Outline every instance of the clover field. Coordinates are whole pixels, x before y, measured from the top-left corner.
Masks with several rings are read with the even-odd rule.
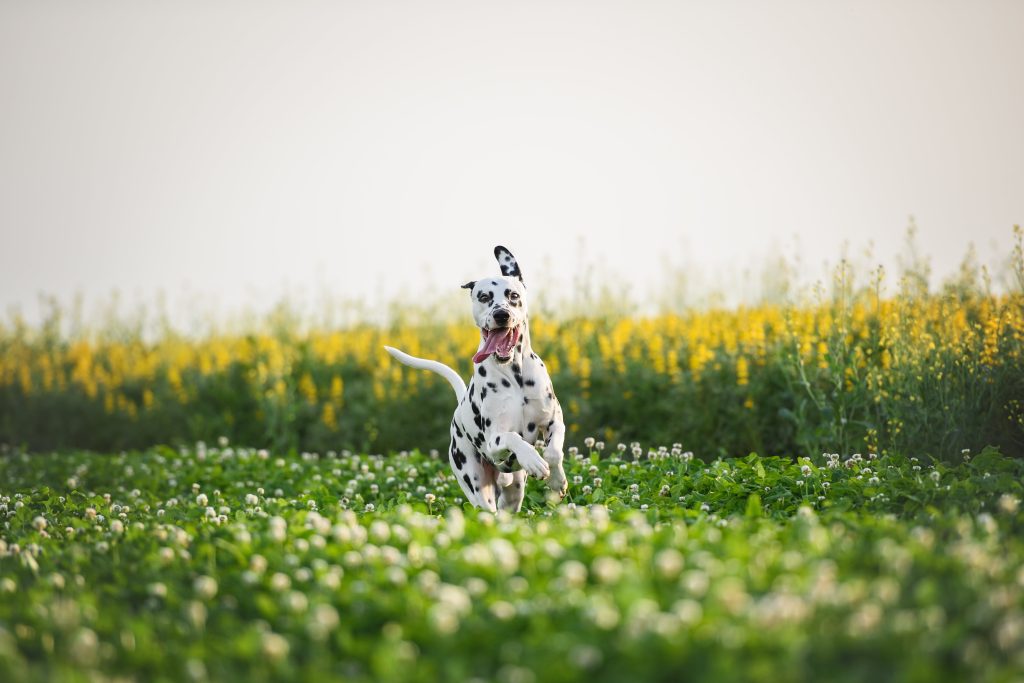
[[[467,508],[444,460],[418,451],[382,457],[349,453],[284,453],[202,444],[118,454],[5,452],[0,459],[0,672],[2,681],[494,681],[819,680],[1014,681],[1024,676],[1024,514],[1021,510],[1023,464],[992,449],[959,455],[955,463],[891,455],[829,455],[801,459],[750,457],[699,461],[679,448],[593,446],[569,455],[570,498],[561,503],[545,500],[540,483],[531,482],[523,514],[494,516]]]

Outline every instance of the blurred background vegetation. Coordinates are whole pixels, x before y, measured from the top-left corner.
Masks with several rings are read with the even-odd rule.
[[[638,439],[650,444],[679,443],[703,457],[757,453],[798,456],[830,452],[896,452],[954,459],[962,449],[996,445],[1015,457],[1024,453],[1024,286],[1020,229],[1016,228],[1014,254],[1000,276],[1006,285],[993,288],[991,274],[968,253],[958,274],[932,289],[927,261],[910,245],[896,275],[855,267],[843,259],[829,281],[802,290],[795,285],[791,266],[770,264],[763,273],[760,299],[731,307],[712,295],[694,306],[684,272],[667,282],[657,310],[638,315],[624,285],[585,271],[557,316],[535,304],[530,322],[534,346],[548,364],[569,425],[569,444],[590,436],[612,443]],[[383,352],[383,344],[444,362],[468,376],[479,336],[466,311],[449,306],[391,307],[383,321],[350,310],[310,317],[285,301],[267,314],[241,322],[211,322],[202,330],[181,331],[152,311],[107,315],[99,323],[84,321],[80,307],[63,307],[52,300],[41,323],[30,325],[16,315],[0,326],[0,441],[39,450],[73,446],[105,451],[230,437],[232,441],[277,449],[386,451],[445,447],[453,401],[451,390],[437,376],[398,365]]]

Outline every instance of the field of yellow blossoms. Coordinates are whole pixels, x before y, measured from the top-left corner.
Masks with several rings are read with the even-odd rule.
[[[840,287],[805,302],[655,316],[530,320],[534,345],[549,367],[568,422],[570,444],[591,433],[608,441],[643,439],[658,443],[682,442],[703,457],[760,452],[796,456],[831,450],[919,453],[948,459],[963,449],[997,445],[1015,456],[1024,452],[1024,294],[989,294],[980,286],[947,287],[934,294],[902,287],[896,295],[883,296],[878,287]],[[449,390],[437,376],[401,366],[382,351],[385,344],[443,362],[468,376],[479,333],[469,324],[355,327],[296,331],[285,327],[193,337],[167,332],[158,338],[104,329],[73,335],[59,332],[59,313],[36,328],[15,320],[0,327],[0,442],[43,448],[74,446],[105,450],[229,437],[248,443],[308,450],[344,447],[379,452],[409,448],[443,448],[453,403]]]

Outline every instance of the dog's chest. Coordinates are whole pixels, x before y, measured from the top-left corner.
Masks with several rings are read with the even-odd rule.
[[[503,367],[489,367],[486,376],[476,375],[473,380],[474,388],[471,395],[477,397],[483,415],[489,417],[494,425],[504,430],[527,432],[527,426],[534,425],[544,428],[554,415],[557,403],[548,375],[540,359],[528,357]]]

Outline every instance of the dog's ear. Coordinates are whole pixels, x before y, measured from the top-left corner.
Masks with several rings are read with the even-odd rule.
[[[508,277],[517,277],[521,282],[523,281],[522,274],[517,261],[510,251],[503,246],[500,245],[495,247],[494,252],[495,257],[500,267],[502,275]]]
[[[475,281],[470,281],[460,286],[462,287],[461,288],[470,290],[470,294],[472,294],[472,290],[474,287],[476,283]]]

